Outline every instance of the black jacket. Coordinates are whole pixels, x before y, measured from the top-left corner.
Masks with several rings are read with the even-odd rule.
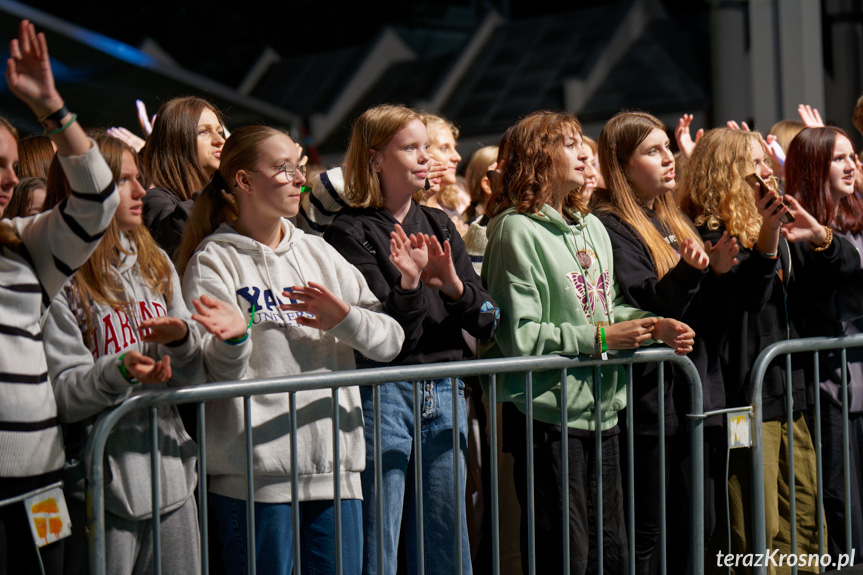
[[[806,242],[792,244],[780,239],[777,259],[764,257],[758,250],[741,248],[738,258],[741,262],[727,274],[721,291],[715,305],[724,311],[716,316],[717,328],[722,330],[719,349],[728,406],[747,405],[751,403],[751,370],[758,355],[769,345],[778,341],[799,338],[803,308],[812,304],[806,300],[817,295],[805,288],[800,275],[823,277],[826,285],[859,267],[859,256],[853,246],[835,236],[833,242],[824,252],[814,252]],[[786,356],[779,356],[769,366],[765,374],[762,390],[763,420],[785,416]],[[800,355],[793,355],[791,376],[793,411],[806,410],[811,391],[807,388],[804,370],[805,358]],[[717,241],[724,230],[700,230],[704,240]]]
[[[702,382],[705,411],[724,407],[724,394],[718,360],[711,362],[707,350],[707,338],[704,330],[699,328],[698,321],[702,304],[701,293],[706,285],[711,283],[713,275],[709,270],[700,271],[681,261],[659,280],[650,251],[639,233],[611,210],[599,204],[593,212],[605,225],[613,246],[616,273],[615,284],[623,293],[630,304],[663,317],[675,318],[690,325],[696,332],[695,346],[689,356],[698,370]],[[646,435],[657,435],[658,395],[655,364],[641,364],[633,367],[633,403],[629,408],[633,410],[634,432]],[[675,390],[674,381],[680,377],[675,366],[666,366],[664,383],[665,429],[667,435],[674,433],[678,427],[685,427],[684,414],[690,412],[688,385],[681,385]],[[647,214],[652,223],[677,251],[677,239],[651,214]]]
[[[179,247],[185,225],[194,204],[194,200],[183,200],[171,191],[161,188],[153,188],[148,190],[143,200],[143,221],[153,236],[158,245],[173,258],[175,250]]]
[[[401,224],[406,234],[423,233],[435,236],[442,244],[446,240],[450,241],[455,269],[464,284],[464,294],[455,302],[438,291],[421,284],[416,290],[404,291],[399,287],[400,273],[390,261],[390,235],[398,221],[384,209],[344,208],[325,232],[324,238],[362,272],[372,291],[385,305],[387,312],[401,324],[405,332],[405,341],[402,351],[392,364],[414,364],[461,360],[473,357],[462,336],[462,329],[479,339],[490,339],[496,331],[499,319],[499,307],[483,287],[471,264],[462,240],[444,211],[412,203],[409,211]]]

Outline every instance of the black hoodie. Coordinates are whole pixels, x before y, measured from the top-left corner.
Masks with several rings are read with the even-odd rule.
[[[422,284],[415,290],[405,291],[398,287],[401,275],[390,259],[390,235],[398,221],[385,209],[363,208],[347,208],[342,210],[324,234],[324,238],[340,252],[346,259],[360,270],[374,294],[385,304],[386,311],[401,324],[405,333],[405,341],[401,353],[391,364],[417,364],[468,359],[473,357],[463,338],[462,329],[479,339],[490,339],[497,329],[499,317],[498,305],[485,290],[473,268],[461,237],[454,229],[449,217],[441,210],[426,207],[413,203],[401,224],[406,234],[423,233],[436,237],[441,244],[446,240],[450,241],[455,269],[464,284],[464,292],[460,300],[451,300],[440,292]]]

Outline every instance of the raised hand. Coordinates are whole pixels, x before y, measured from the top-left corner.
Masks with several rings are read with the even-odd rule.
[[[43,33],[36,34],[34,25],[25,19],[19,25],[19,38],[10,41],[10,57],[7,61],[6,76],[9,87],[13,94],[29,106],[36,116],[41,118],[61,108],[63,101],[56,89],[50,62],[46,40]]]
[[[234,306],[205,294],[199,299],[192,300],[197,313],[192,314],[192,319],[198,322],[209,332],[221,340],[236,339],[246,334],[248,327],[245,319]]]
[[[736,121],[731,120],[726,123],[727,128],[734,130],[751,131],[749,127],[745,121],[741,121],[739,125]]]
[[[294,286],[288,291],[283,292],[284,296],[301,301],[297,303],[283,304],[279,307],[284,310],[310,313],[314,317],[298,316],[295,320],[302,325],[323,330],[331,329],[340,323],[348,314],[350,306],[322,285],[310,281],[307,287]]]
[[[161,360],[157,361],[134,350],[126,352],[123,358],[123,364],[128,374],[143,384],[151,384],[164,383],[171,379],[172,374],[170,364],[170,356],[164,356]]]
[[[680,150],[684,157],[689,158],[696,143],[700,140],[704,133],[704,129],[699,129],[696,133],[694,142],[691,135],[690,125],[694,118],[693,114],[684,114],[679,120],[675,132],[675,136]]]
[[[698,242],[693,238],[687,238],[683,243],[681,251],[681,258],[690,266],[698,270],[702,270],[706,269],[710,262],[707,254]]]
[[[451,299],[456,300],[460,298],[464,292],[464,286],[455,269],[451,253],[451,246],[448,240],[441,245],[436,237],[425,235],[425,240],[428,247],[429,256],[425,271],[422,276],[423,282],[431,288],[439,290]]]
[[[824,227],[811,215],[804,209],[794,197],[790,196],[784,196],[785,202],[787,203],[789,211],[795,216],[795,220],[784,225],[781,230],[782,236],[791,242],[808,241],[819,246],[824,245],[827,240],[827,233]]]
[[[400,285],[402,289],[407,290],[415,289],[419,285],[420,277],[428,261],[428,247],[422,235],[413,234],[409,238],[400,225],[396,223],[395,231],[391,232],[390,249],[390,260],[401,273]]]
[[[146,342],[165,345],[179,341],[185,338],[188,333],[188,327],[185,321],[178,318],[167,316],[162,316],[143,321],[138,325],[141,332],[141,339]]]
[[[739,262],[737,256],[739,252],[739,244],[736,237],[732,237],[726,230],[715,246],[709,241],[705,242],[705,250],[709,257],[711,269],[718,275],[726,273]]]
[[[695,332],[688,325],[673,318],[661,318],[655,324],[653,330],[653,339],[660,340],[673,349],[677,355],[685,355],[693,350]]]
[[[765,141],[763,140],[770,156],[773,170],[776,177],[780,179],[784,178],[785,153],[781,146],[777,140],[775,135],[768,134]]]
[[[106,129],[106,133],[110,136],[124,143],[133,148],[136,152],[140,152],[146,144],[146,141],[123,127],[114,127]]]
[[[616,323],[604,328],[606,339],[607,350],[631,349],[639,348],[646,340],[650,338],[658,318],[653,317],[649,317]]]
[[[806,127],[824,127],[825,125],[817,108],[813,108],[811,105],[801,104],[798,107],[798,113],[802,121]]]
[[[47,118],[63,109],[64,103],[56,88],[50,63],[47,45],[44,34],[36,34],[34,25],[24,19],[19,25],[19,38],[10,41],[10,57],[7,61],[6,78],[10,91],[30,108],[47,130],[55,130],[64,126],[63,122],[69,123],[65,130],[48,135],[57,146],[57,151],[60,155],[67,156],[83,154],[91,147],[90,141],[81,127],[70,113],[66,113],[62,118]]]
[[[147,137],[152,133],[152,123],[155,121],[156,115],[154,115],[149,119],[145,103],[141,99],[136,99],[137,118],[142,131]]]

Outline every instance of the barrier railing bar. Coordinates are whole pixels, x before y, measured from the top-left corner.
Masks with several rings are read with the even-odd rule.
[[[724,408],[697,414],[685,414],[687,419],[703,420],[716,415],[731,413],[735,413],[747,411],[751,414],[753,411],[753,406],[744,406],[740,407]]]
[[[660,575],[666,575],[667,567],[666,544],[667,544],[666,529],[666,481],[665,416],[664,377],[664,362],[659,362],[657,370],[658,404],[658,448],[659,462],[658,467],[660,474],[659,504],[660,510],[660,554],[659,571]]]
[[[201,540],[201,569],[203,575],[209,575],[209,547],[208,540],[209,536],[208,523],[206,465],[206,440],[205,431],[206,427],[205,404],[202,402],[197,404],[197,427],[198,449],[198,477],[197,488],[199,511],[199,525]]]
[[[529,575],[536,575],[535,555],[536,551],[535,542],[535,505],[534,482],[533,417],[533,396],[532,371],[527,371],[525,375],[525,414],[527,467],[525,471],[527,475],[528,526],[528,531]]]
[[[292,516],[293,574],[300,575],[302,569],[300,555],[301,542],[300,525],[300,510],[298,478],[298,453],[296,392],[291,392],[289,398],[289,410],[291,430],[291,495]]]
[[[546,371],[565,368],[653,363],[661,359],[681,364],[690,378],[693,396],[701,397],[700,381],[690,377],[695,371],[689,359],[676,356],[672,350],[658,348],[610,354],[609,360],[582,357],[540,356],[467,361],[436,364],[389,367],[349,372],[304,374],[251,381],[224,382],[156,390],[135,394],[101,417],[88,438],[86,450],[91,456],[88,460],[91,505],[88,509],[91,566],[96,573],[105,573],[104,490],[104,470],[101,464],[108,435],[113,427],[128,413],[135,410],[163,404],[201,403],[214,400],[288,392],[291,396],[292,501],[298,501],[296,476],[296,402],[294,394],[298,391],[328,389],[361,385],[377,385],[394,381],[416,381],[441,378],[454,373],[464,376],[494,373],[524,373],[534,369]],[[293,514],[294,573],[299,573],[299,512]],[[530,467],[529,480],[531,484],[530,500],[533,501],[533,453],[529,450]],[[528,394],[529,422],[533,420],[532,391]],[[532,447],[532,425],[528,430]],[[532,530],[533,522],[532,515],[529,522]],[[531,574],[536,570],[533,564]]]
[[[5,499],[0,502],[0,508],[17,503],[21,502],[30,497],[46,492],[64,485],[63,481],[58,481],[53,483],[16,496]]]
[[[246,504],[247,520],[248,562],[249,574],[255,575],[256,571],[256,553],[251,550],[256,550],[255,527],[254,490],[254,459],[252,429],[251,402],[251,397],[243,396],[246,451],[247,498]]]
[[[814,394],[815,436],[814,440],[816,449],[816,518],[824,518],[823,493],[823,463],[821,449],[822,442],[821,437],[820,391],[818,383],[820,378],[819,352],[815,351],[813,354],[813,371],[815,378],[816,389]],[[819,554],[823,556],[825,552],[824,531],[824,521],[819,519],[817,523]],[[819,573],[824,572],[824,567],[819,564]]]
[[[425,552],[424,545],[425,540],[424,533],[424,517],[422,463],[422,414],[424,410],[424,393],[428,385],[427,381],[413,382],[414,402],[414,465],[415,487],[416,517],[417,526],[416,531],[417,542],[416,547],[417,559],[417,574],[423,575],[425,564],[424,556]]]
[[[563,575],[569,575],[570,571],[569,523],[569,467],[568,408],[567,383],[567,369],[561,369],[560,376],[561,432],[561,438],[562,502],[562,539]]]
[[[161,575],[161,569],[160,506],[161,497],[160,492],[159,447],[158,441],[159,423],[158,407],[152,406],[149,411],[150,418],[151,462],[151,480],[152,484],[151,495],[152,512],[151,516],[153,543],[154,555],[153,553],[154,571],[155,575]]]
[[[491,471],[490,475],[491,485],[491,495],[492,559],[493,575],[500,575],[500,550],[499,517],[498,445],[497,402],[496,374],[492,373],[489,377],[488,391],[489,395],[489,428]]]
[[[851,500],[850,455],[848,388],[847,355],[847,351],[845,347],[841,351],[841,377],[842,411],[843,416],[842,423],[843,451],[844,495],[845,515],[845,549],[846,553],[851,553],[852,549],[851,510]]]
[[[452,376],[450,380],[452,403],[453,437],[454,499],[455,503],[454,510],[454,516],[456,519],[456,548],[457,574],[462,575],[463,571],[462,558],[463,549],[462,546],[462,527],[461,516],[462,506],[465,505],[464,496],[466,489],[462,489],[461,481],[460,464],[461,457],[460,440],[459,395],[458,379]]]
[[[377,562],[377,570],[379,575],[384,575],[384,531],[382,518],[384,517],[384,505],[383,498],[386,496],[383,489],[382,446],[381,417],[381,386],[375,386],[371,389],[373,394],[374,428],[374,459],[376,516]]]
[[[754,430],[753,445],[750,451],[751,472],[750,477],[752,491],[751,510],[753,530],[752,552],[757,553],[766,553],[766,535],[764,511],[765,500],[764,493],[763,455],[761,426],[763,417],[762,404],[762,389],[764,376],[771,362],[780,355],[810,351],[816,351],[857,347],[863,347],[863,333],[839,338],[815,337],[781,341],[770,345],[761,352],[755,362],[751,371],[749,396],[753,409]],[[759,575],[766,573],[766,567],[754,567],[754,572]]]
[[[629,408],[625,410],[626,418],[626,446],[627,468],[627,530],[629,557],[629,574],[634,575],[636,571],[635,540],[635,502],[634,491],[635,487],[634,454],[634,430],[633,411],[631,407],[634,403],[633,382],[633,370],[631,365],[626,365],[627,386],[627,404]]]
[[[595,436],[595,459],[596,486],[595,499],[596,521],[596,537],[597,573],[603,573],[604,546],[603,541],[603,505],[602,498],[603,488],[602,465],[602,434],[601,430],[602,414],[601,404],[602,396],[601,365],[595,365],[594,370],[594,384]]]
[[[340,446],[340,419],[339,388],[333,388],[332,393],[333,415],[333,478],[334,484],[334,509],[335,551],[336,571],[337,575],[342,575],[343,571],[342,542],[341,490],[340,489],[340,469],[341,465]]]
[[[793,439],[794,433],[793,394],[792,381],[792,366],[791,353],[785,356],[786,362],[786,406],[787,428],[788,458],[788,473],[790,520],[790,545],[791,553],[797,554],[796,517],[796,490],[794,456],[794,443]],[[797,575],[797,566],[796,563],[791,567],[792,575]]]

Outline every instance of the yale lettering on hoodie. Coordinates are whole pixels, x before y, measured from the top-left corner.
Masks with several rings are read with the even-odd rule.
[[[271,322],[283,327],[302,327],[295,319],[300,316],[313,317],[309,312],[285,311],[280,310],[279,306],[285,303],[270,289],[262,289],[257,286],[247,286],[236,290],[237,295],[248,303],[249,307],[244,312],[250,316],[254,312],[253,326],[263,322]],[[288,298],[289,303],[295,304],[301,302],[292,298]],[[282,292],[291,291],[289,287],[283,288]]]
[[[94,337],[90,340],[96,342],[95,347],[91,351],[95,360],[101,356],[117,353],[137,343],[140,335],[137,325],[142,322],[157,317],[163,317],[168,315],[164,305],[159,302],[139,300],[138,305],[139,313],[131,321],[125,310],[115,309],[101,317],[99,322],[104,339],[101,350],[99,349],[98,338]]]

